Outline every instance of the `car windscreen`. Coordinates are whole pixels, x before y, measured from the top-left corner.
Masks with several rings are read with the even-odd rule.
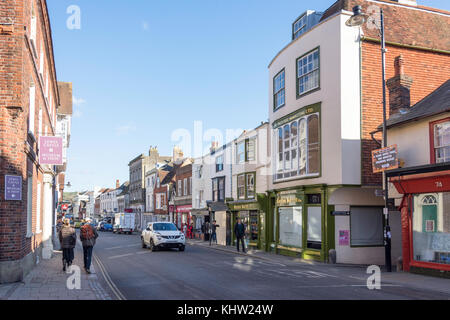
[[[178,230],[174,224],[168,223],[157,223],[153,224],[153,230],[156,231],[176,231]]]

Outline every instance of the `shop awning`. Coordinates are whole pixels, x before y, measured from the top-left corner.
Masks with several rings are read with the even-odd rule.
[[[208,208],[203,208],[201,209],[192,209],[191,211],[191,215],[198,216],[205,216],[209,215],[209,211]]]
[[[377,205],[384,206],[384,201],[383,197],[376,196],[376,190],[381,188],[369,187],[370,188],[355,187],[343,187],[336,190],[330,194],[328,201],[328,205],[350,205],[357,206],[357,205],[364,206],[364,205],[379,206]]]
[[[220,211],[228,211],[228,207],[225,203],[221,202],[208,202],[207,204],[210,209],[215,212]]]

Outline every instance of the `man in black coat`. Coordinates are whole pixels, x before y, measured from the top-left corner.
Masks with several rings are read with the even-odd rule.
[[[245,254],[245,251],[246,253],[244,240],[245,232],[245,225],[242,223],[240,218],[237,218],[237,222],[235,225],[234,230],[237,240],[237,251],[239,252],[239,245],[240,241],[242,245],[242,250]]]
[[[63,253],[63,271],[66,271],[66,266],[70,267],[74,259],[74,250],[76,243],[76,233],[74,228],[70,226],[70,219],[65,219],[62,227],[59,231],[59,238],[61,246]]]

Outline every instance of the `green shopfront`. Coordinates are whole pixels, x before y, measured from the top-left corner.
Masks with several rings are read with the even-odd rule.
[[[326,185],[319,185],[315,186],[301,186],[284,190],[278,190],[270,192],[269,205],[269,210],[270,214],[268,226],[271,231],[268,235],[269,241],[268,250],[275,253],[283,254],[293,256],[298,256],[304,259],[312,260],[327,261],[328,257],[328,251],[334,247],[334,218],[331,213],[335,207],[327,205],[327,199],[328,193]]]
[[[245,240],[247,248],[251,248],[263,250],[267,250],[267,246],[266,213],[266,209],[267,197],[264,195],[257,195],[257,200],[243,200],[228,202],[227,204],[231,212],[232,224],[232,244],[236,246],[236,237],[234,233],[234,226],[238,218],[240,218],[246,227],[246,233]]]

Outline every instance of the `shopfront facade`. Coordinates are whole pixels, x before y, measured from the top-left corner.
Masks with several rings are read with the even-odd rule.
[[[389,172],[390,181],[403,197],[400,207],[402,218],[403,270],[408,271],[450,276],[450,166],[447,162],[440,165],[434,164],[409,168],[393,170]]]

